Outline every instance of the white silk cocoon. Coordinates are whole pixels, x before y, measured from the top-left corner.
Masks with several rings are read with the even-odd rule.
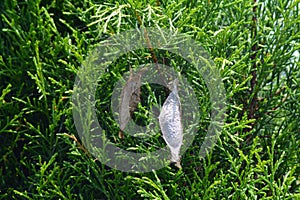
[[[181,119],[181,106],[180,99],[178,94],[177,87],[178,80],[177,79],[173,81],[173,87],[172,91],[164,103],[161,112],[159,116],[159,122],[160,126],[163,136],[164,139],[171,151],[171,162],[175,162],[176,163],[180,166],[180,158],[179,154],[183,139],[183,129]]]

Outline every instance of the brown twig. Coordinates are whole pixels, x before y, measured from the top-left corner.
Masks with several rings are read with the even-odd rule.
[[[157,70],[160,71],[160,68],[158,60],[156,56],[150,39],[147,31],[146,28],[143,28],[143,30],[144,33],[147,46],[150,51],[151,55],[151,57],[156,66]],[[138,22],[141,28],[142,27],[143,27],[143,24],[141,18],[135,9],[135,14],[137,18]],[[160,73],[160,76],[162,80],[165,84],[166,86],[167,84],[165,80],[161,75]],[[165,88],[165,94],[169,94],[169,92],[168,88]]]
[[[253,8],[252,27],[251,31],[252,35],[252,38],[254,41],[254,43],[251,48],[251,54],[250,58],[252,65],[252,73],[251,71],[252,78],[250,82],[250,86],[249,99],[252,95],[252,97],[248,103],[244,108],[245,108],[249,109],[248,115],[248,119],[255,119],[257,118],[256,114],[255,114],[258,109],[258,98],[256,90],[255,92],[257,85],[257,68],[258,68],[256,60],[259,49],[258,41],[255,41],[255,40],[257,37],[257,4],[256,0],[253,0],[254,4]],[[250,128],[246,128],[242,131],[244,132],[248,132],[252,130],[253,128],[254,123],[252,123]],[[246,139],[246,143],[248,143],[248,142],[252,137],[250,134]]]
[[[248,116],[249,119],[251,119],[255,118],[255,113],[257,105],[257,93],[255,90],[255,88],[257,84],[257,65],[256,63],[257,53],[259,49],[257,42],[255,42],[251,48],[252,53],[253,53],[250,58],[251,58],[253,64],[252,67],[252,76],[251,83],[250,96],[253,92],[254,94],[254,95],[250,103],[250,108]],[[252,38],[256,38],[257,36],[257,19],[256,14],[257,10],[257,6],[255,5],[253,8],[253,12],[252,23],[253,21],[252,30]],[[256,4],[256,1],[257,0],[254,0],[254,4]]]
[[[153,48],[151,44],[151,42],[147,31],[146,28],[143,28],[143,30],[145,37],[148,49],[150,50],[151,55],[152,59],[156,66],[159,71],[159,69],[158,60],[154,52]],[[135,14],[137,18],[138,22],[141,28],[143,25],[141,18],[137,12],[136,10],[135,13]]]
[[[86,155],[90,156],[90,154],[86,148],[81,144],[75,136],[76,135],[72,135],[65,133],[63,134],[65,135],[71,139],[75,141],[79,148],[83,150],[85,154],[88,154]]]

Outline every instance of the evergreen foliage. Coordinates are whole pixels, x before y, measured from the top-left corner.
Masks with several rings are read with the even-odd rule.
[[[107,1],[103,3],[91,0],[43,0],[1,0],[0,5],[0,193],[0,199],[228,199],[300,199],[300,55],[300,0],[243,0],[204,0],[200,1],[178,0],[145,0],[137,1],[131,0]],[[71,96],[76,74],[91,48],[108,37],[136,27],[148,27],[165,28],[187,34],[200,43],[213,59],[223,79],[227,96],[226,122],[217,144],[203,160],[198,157],[199,150],[209,122],[209,94],[201,76],[186,63],[168,52],[155,49],[154,52],[159,62],[171,64],[186,74],[195,89],[202,112],[198,135],[181,160],[182,170],[169,166],[151,173],[139,174],[127,173],[108,168],[89,154],[79,140],[72,117]],[[109,112],[109,103],[112,90],[111,82],[115,82],[129,69],[127,64],[136,65],[154,62],[151,51],[141,50],[120,58],[99,81],[97,108],[99,109],[99,117],[108,137],[124,148],[134,148],[136,143],[129,138],[118,138],[118,131]],[[135,118],[142,123],[146,123],[148,103],[143,98]],[[155,101],[160,101],[152,92],[156,86],[146,84],[142,90],[143,95]],[[158,146],[164,146],[162,138],[154,138]],[[135,150],[139,151],[148,147],[143,144]],[[166,98],[162,92],[162,98]]]

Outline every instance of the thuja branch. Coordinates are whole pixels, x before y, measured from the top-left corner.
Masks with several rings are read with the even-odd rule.
[[[250,102],[250,105],[248,117],[249,119],[253,119],[257,108],[257,92],[255,92],[255,88],[257,83],[257,63],[256,61],[257,57],[257,53],[259,49],[258,44],[259,43],[255,41],[251,48],[252,54],[250,58],[252,62],[252,77],[251,82],[250,95],[254,93],[253,97]],[[252,21],[252,39],[254,39],[254,41],[257,37],[257,9],[256,0],[254,0],[253,14]]]
[[[256,58],[257,60],[259,48],[258,41],[256,41],[257,37],[257,4],[256,0],[253,0],[254,5],[252,10],[253,14],[252,18],[251,35],[253,42],[251,49],[250,59],[252,64],[251,68],[251,72],[252,78],[250,81],[250,87],[249,100],[248,105],[244,107],[248,109],[248,119],[255,119],[256,117],[255,113],[258,109],[258,106],[257,93],[255,89],[257,85],[257,67],[258,69]],[[252,130],[253,126],[249,128],[244,129],[244,132],[248,132]],[[248,141],[251,138],[247,138]]]
[[[147,46],[150,51],[152,59],[156,66],[159,71],[159,69],[158,60],[154,52],[149,36],[147,32],[146,28],[143,28],[143,30],[145,37]],[[137,18],[138,22],[141,28],[143,25],[141,18],[135,9],[135,14]]]

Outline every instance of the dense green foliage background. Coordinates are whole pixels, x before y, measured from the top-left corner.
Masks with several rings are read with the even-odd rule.
[[[186,0],[177,1],[140,1],[126,0],[101,2],[90,0],[44,0],[1,0],[0,5],[0,132],[0,199],[226,199],[300,199],[300,86],[299,52],[300,44],[300,1],[268,0],[263,2],[252,0],[241,1],[217,0],[190,1]],[[183,169],[179,170],[170,166],[152,173],[139,174],[125,173],[106,167],[89,155],[81,144],[73,124],[70,99],[76,74],[91,47],[109,36],[141,26],[148,27],[162,27],[188,34],[202,45],[210,54],[220,72],[227,91],[227,113],[226,123],[216,146],[205,159],[199,159],[197,154],[202,141],[200,136],[182,158]],[[125,61],[121,59],[112,72],[124,73],[128,69]],[[152,62],[148,51],[138,53],[138,62]],[[198,88],[204,87],[201,79],[194,73],[194,82]],[[106,88],[110,84],[109,77],[104,77],[101,86]],[[105,105],[109,96],[105,95],[99,105]],[[208,116],[209,108],[203,106],[204,116]],[[200,128],[199,135],[205,131],[205,126]],[[202,93],[198,92],[200,102]]]

